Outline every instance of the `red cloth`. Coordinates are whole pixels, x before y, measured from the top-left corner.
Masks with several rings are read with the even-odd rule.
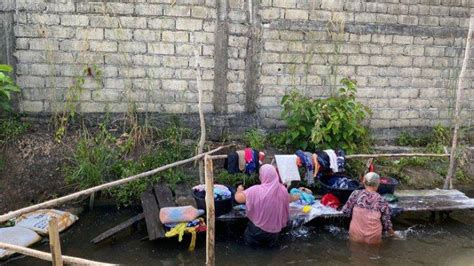
[[[341,204],[338,198],[331,193],[326,193],[321,199],[321,204],[323,204],[325,206],[329,206],[329,207],[337,209]]]
[[[250,148],[245,148],[244,151],[245,162],[248,163],[252,162],[253,158],[253,150]]]

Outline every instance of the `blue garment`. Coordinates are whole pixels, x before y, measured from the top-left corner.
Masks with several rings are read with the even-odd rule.
[[[356,189],[359,187],[359,183],[357,181],[350,179],[346,177],[342,177],[338,176],[339,177],[333,177],[328,180],[327,185],[328,185],[334,188],[341,189]]]
[[[340,149],[335,152],[337,156],[337,160],[338,172],[344,172],[345,170],[345,152],[341,149]]]
[[[307,182],[308,185],[312,185],[314,183],[313,172],[314,167],[312,161],[312,154],[308,152],[304,152],[301,150],[297,150],[295,154],[299,157],[302,163],[302,166],[306,168],[305,171],[305,178]]]
[[[315,201],[315,197],[311,194],[304,192],[296,188],[294,188],[290,190],[290,194],[293,195],[300,195],[300,201],[307,205],[312,205]]]
[[[248,174],[258,173],[259,163],[259,152],[254,149],[252,149],[252,161],[246,163],[245,168],[245,173]]]

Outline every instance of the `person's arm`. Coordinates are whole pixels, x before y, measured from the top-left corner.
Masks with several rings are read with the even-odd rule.
[[[297,201],[300,199],[300,194],[297,194],[293,195],[289,194],[289,203]]]
[[[393,226],[391,220],[391,210],[387,202],[384,201],[382,204],[381,210],[381,217],[383,228],[383,229],[387,231],[390,236],[394,236],[395,234],[393,228]]]
[[[350,217],[352,214],[353,207],[354,207],[357,200],[358,194],[359,194],[359,190],[355,190],[350,196],[348,200],[345,204],[342,209],[342,211],[345,216]]]
[[[240,203],[241,204],[245,204],[246,202],[246,197],[244,192],[244,187],[241,185],[239,185],[237,189],[237,191],[234,197],[236,202]]]

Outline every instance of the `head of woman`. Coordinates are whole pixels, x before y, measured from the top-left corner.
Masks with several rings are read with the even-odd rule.
[[[363,183],[366,188],[371,188],[376,190],[378,187],[380,183],[380,177],[377,173],[371,172],[370,172],[366,174],[363,179]]]
[[[259,174],[259,178],[262,185],[265,184],[279,183],[279,177],[275,167],[269,164],[264,164],[264,165],[260,167]]]

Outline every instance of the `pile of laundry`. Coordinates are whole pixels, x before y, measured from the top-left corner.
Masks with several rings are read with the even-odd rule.
[[[214,184],[214,191],[213,189],[214,195],[214,199],[217,200],[224,200],[229,199],[232,197],[232,193],[227,186],[218,184]],[[206,186],[202,184],[196,186],[192,188],[194,192],[195,195],[200,198],[204,199],[206,194],[205,187]]]
[[[224,163],[224,168],[231,174],[240,173],[244,173],[249,174],[258,173],[259,168],[263,163],[265,157],[265,153],[256,150],[251,148],[246,148],[243,150],[233,151],[229,153]]]
[[[181,207],[168,207],[160,209],[160,215],[159,213],[160,220],[168,231],[165,233],[165,237],[171,237],[178,236],[178,241],[181,242],[184,234],[187,233],[191,234],[191,240],[188,250],[193,251],[195,247],[196,237],[197,233],[206,231],[207,227],[205,223],[203,218],[198,217],[204,214],[204,210],[199,210],[191,206],[183,206]]]
[[[329,186],[336,189],[353,190],[357,189],[359,186],[359,182],[343,176],[335,176],[330,178],[329,178],[327,182],[325,183]]]

